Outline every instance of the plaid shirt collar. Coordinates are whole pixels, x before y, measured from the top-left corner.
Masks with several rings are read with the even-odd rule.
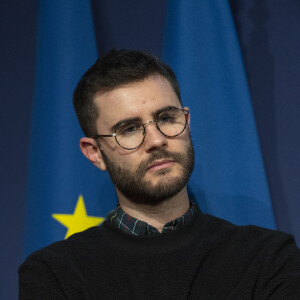
[[[134,218],[130,216],[123,211],[119,205],[118,207],[107,215],[106,221],[111,223],[114,226],[120,230],[128,234],[140,236],[160,234],[160,232],[154,227],[140,220]],[[175,230],[187,224],[191,223],[193,217],[198,209],[199,209],[197,204],[191,201],[189,210],[182,216],[176,219],[165,224],[163,228],[162,233],[163,233]]]

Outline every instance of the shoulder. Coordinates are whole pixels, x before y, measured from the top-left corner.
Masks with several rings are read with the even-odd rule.
[[[292,236],[286,233],[277,230],[269,229],[262,227],[254,225],[237,225],[230,222],[224,219],[219,218],[211,215],[202,213],[201,217],[202,219],[202,224],[208,229],[212,232],[227,233],[248,234],[255,236],[253,237],[262,236],[281,236],[290,237],[291,239]]]
[[[269,246],[271,247],[279,247],[279,248],[283,245],[293,245],[294,248],[297,249],[293,236],[289,234],[276,230],[268,229],[253,225],[246,225],[242,226],[233,224],[223,219],[206,214],[202,214],[202,222],[201,220],[203,230],[210,239],[216,243],[227,244],[231,247],[239,247],[237,248],[245,247],[248,249],[252,248],[252,249],[256,248],[258,250]]]
[[[52,261],[58,261],[62,264],[66,263],[66,259],[70,259],[74,256],[78,256],[82,254],[87,252],[87,250],[92,251],[93,248],[101,249],[101,247],[96,247],[100,244],[102,245],[106,244],[102,241],[106,239],[102,226],[90,228],[82,232],[74,234],[67,239],[56,242],[36,251],[29,255],[23,264],[20,268],[21,270],[24,265],[37,261],[47,264],[51,264]]]
[[[300,251],[296,244],[293,236],[289,234],[275,230],[268,229],[253,225],[241,226],[235,225],[227,221],[208,215],[203,215],[205,226],[209,234],[212,247],[216,252],[221,254],[224,260],[228,259],[232,264],[233,260],[239,264],[245,263],[253,269],[260,270],[265,274],[269,274],[270,270],[275,270],[280,274],[285,268],[289,272],[296,273],[299,279],[300,259]]]
[[[92,228],[72,236],[66,240],[56,242],[31,254],[19,268],[19,287],[20,299],[65,299],[65,295],[66,291],[76,291],[80,286],[87,294],[89,289],[84,280],[81,280],[80,265],[81,263],[85,264],[87,258],[92,257],[91,253],[97,252],[101,257],[101,247],[95,248],[99,243],[102,244],[101,240],[105,238],[101,226]],[[91,299],[90,294],[87,298]]]

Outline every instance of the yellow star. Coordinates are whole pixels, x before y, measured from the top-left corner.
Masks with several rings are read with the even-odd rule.
[[[62,224],[63,225],[68,228],[65,238],[65,239],[72,235],[72,234],[83,231],[93,226],[96,226],[103,222],[105,218],[99,217],[89,216],[87,215],[83,197],[81,194],[79,197],[73,214],[52,214],[52,217]]]

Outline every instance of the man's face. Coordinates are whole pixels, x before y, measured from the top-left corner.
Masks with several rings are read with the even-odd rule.
[[[165,136],[159,131],[154,123],[147,125],[145,140],[139,148],[132,150],[126,150],[119,146],[114,138],[102,138],[99,142],[104,163],[116,187],[119,199],[125,197],[130,201],[141,204],[156,205],[180,192],[186,185],[193,169],[194,159],[194,153],[189,132],[189,114],[188,117],[188,124],[186,129],[178,136],[171,138]],[[170,106],[181,108],[179,100],[168,81],[160,76],[155,76],[139,82],[121,86],[107,93],[96,96],[94,100],[100,112],[96,125],[99,134],[113,134],[112,127],[123,120],[139,118],[143,124],[154,119],[155,113],[164,108]]]

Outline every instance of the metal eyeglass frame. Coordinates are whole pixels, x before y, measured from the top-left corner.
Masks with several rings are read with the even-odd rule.
[[[164,136],[169,137],[175,137],[179,135],[185,130],[187,123],[187,115],[190,113],[189,110],[185,109],[177,108],[172,108],[172,110],[175,109],[174,110],[176,109],[181,111],[184,112],[185,116],[185,123],[184,127],[181,132],[173,136],[169,136],[163,133],[159,127],[157,123],[157,120],[147,121],[149,122],[143,123],[138,121],[143,127],[143,138],[140,144],[137,146],[133,148],[128,148],[121,146],[116,137],[116,130],[117,132],[118,128],[116,128],[114,133],[109,135],[98,135],[90,136],[90,138],[95,138],[93,139],[104,137],[115,137],[115,139],[118,145],[124,149],[129,150],[133,150],[138,148],[141,146],[145,139],[146,133],[145,126],[146,126],[152,123],[155,123],[157,128]]]

